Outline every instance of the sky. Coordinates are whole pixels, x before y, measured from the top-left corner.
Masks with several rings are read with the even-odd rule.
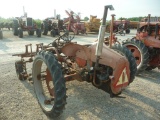
[[[56,14],[60,14],[62,19],[68,17],[66,13],[65,14],[65,10],[72,10],[76,13],[81,13],[81,18],[88,17],[91,15],[98,16],[96,17],[101,18],[103,17],[104,7],[106,5],[113,5],[113,6],[115,10],[114,11],[110,11],[109,9],[108,13],[107,20],[111,20],[111,14],[115,14],[117,19],[121,17],[129,18],[130,17],[135,17],[146,16],[151,13],[151,16],[160,16],[160,0],[0,0],[0,17],[7,18],[15,17],[19,17],[23,15],[23,5],[25,9],[25,12],[27,12],[28,17],[31,17],[35,19],[40,19],[42,20],[48,17],[54,17],[54,10],[56,10]]]

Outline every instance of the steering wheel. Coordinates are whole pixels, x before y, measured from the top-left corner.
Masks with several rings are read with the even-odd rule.
[[[75,33],[74,32],[70,32],[66,29],[64,29],[61,34],[63,35],[60,35],[62,40],[67,41],[65,42],[73,40],[75,36]]]

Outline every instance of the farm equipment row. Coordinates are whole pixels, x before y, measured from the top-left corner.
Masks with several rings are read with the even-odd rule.
[[[105,8],[102,23],[99,30],[98,41],[91,44],[81,45],[71,41],[74,37],[71,36],[69,31],[66,31],[63,35],[59,35],[53,42],[47,45],[39,44],[36,45],[36,50],[34,53],[32,50],[32,44],[26,45],[26,53],[12,55],[21,57],[21,59],[15,63],[16,72],[20,80],[26,79],[30,76],[32,77],[35,92],[39,104],[46,115],[52,118],[57,117],[62,113],[65,106],[67,104],[66,99],[67,98],[66,91],[66,86],[65,81],[73,81],[71,80],[85,81],[93,84],[92,85],[109,93],[111,97],[119,96],[124,88],[126,88],[134,80],[137,69],[136,63],[135,59],[130,50],[120,44],[116,44],[117,40],[113,33],[113,24],[111,30],[110,37],[104,38],[105,34],[106,24],[106,20],[108,9],[112,10],[114,9],[112,5],[105,6]],[[27,73],[26,63],[32,63],[32,74]],[[112,17],[112,23],[114,18]]]

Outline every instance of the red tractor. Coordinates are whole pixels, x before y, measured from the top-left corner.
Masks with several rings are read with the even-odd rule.
[[[41,29],[38,28],[35,21],[30,17],[27,17],[27,13],[25,11],[23,6],[23,10],[24,16],[19,17],[15,17],[13,20],[12,25],[13,36],[14,35],[18,36],[17,35],[21,38],[23,38],[23,31],[27,31],[28,33],[28,35],[34,35],[35,30],[36,32],[37,37],[41,37]]]
[[[124,46],[120,44],[114,44],[114,46],[107,46],[104,44],[104,40],[106,25],[106,20],[108,9],[114,10],[112,5],[105,6],[102,24],[100,27],[100,31],[98,37],[98,41],[94,43],[83,45],[81,45],[71,41],[72,40],[69,31],[60,36],[48,45],[37,44],[37,48],[35,52],[32,52],[32,48],[31,44],[26,45],[26,52],[21,54],[16,54],[13,56],[20,56],[21,60],[17,61],[15,64],[16,72],[19,79],[22,80],[27,79],[31,75],[33,81],[35,93],[37,97],[37,101],[46,115],[52,118],[57,117],[62,113],[65,107],[66,103],[66,86],[65,82],[75,80],[88,82],[92,84],[96,87],[104,90],[109,93],[111,97],[118,96],[122,91],[125,88],[134,80],[137,68],[135,59],[130,51]],[[32,70],[32,74],[27,74],[26,63],[28,62],[33,62]],[[29,46],[30,48],[30,53],[29,50]]]
[[[49,17],[44,20],[43,21],[41,24],[41,28],[43,35],[47,35],[50,30],[50,34],[52,37],[56,37],[54,36],[59,35],[61,30],[64,30],[63,24],[63,20],[56,19],[52,17]]]
[[[133,54],[136,60],[137,65],[138,73],[142,71],[148,69],[146,70],[151,70],[157,67],[160,68],[160,19],[156,17],[150,17],[150,13],[148,16],[148,18],[144,19],[143,20],[143,21],[139,23],[139,28],[138,28],[136,36],[134,38],[123,41],[123,45],[127,47]]]
[[[27,31],[29,35],[34,35],[35,30],[36,32],[37,37],[41,37],[41,30],[37,28],[37,26],[34,22],[32,18],[28,17],[27,17],[26,13],[25,15],[21,17],[17,17],[13,19],[12,28],[13,34],[17,36],[18,35],[21,39],[23,36],[23,31]]]
[[[114,22],[113,31],[116,33],[120,33],[122,36],[122,34],[125,35],[125,33],[127,34],[131,33],[130,32],[129,26],[130,22],[129,20],[115,20]],[[124,32],[124,31],[125,31],[126,32]]]
[[[119,35],[124,36],[125,34],[129,34],[130,32],[130,27],[129,29],[130,21],[128,20],[122,20],[122,17],[121,20],[114,20],[113,23],[113,32],[117,34],[121,34]],[[109,23],[106,29],[107,32],[110,32],[110,28],[109,27],[111,23],[109,21]]]
[[[66,9],[65,11],[69,17],[64,20],[64,24],[66,25],[67,30],[74,32],[74,34],[78,35],[79,33],[84,34],[86,34],[86,30],[85,25],[83,22],[80,22],[80,18],[79,15],[75,14],[73,11],[68,12]]]

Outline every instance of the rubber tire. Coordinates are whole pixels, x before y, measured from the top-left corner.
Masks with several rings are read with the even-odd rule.
[[[126,47],[120,44],[115,44],[112,46],[112,50],[113,49],[119,53],[125,56],[127,59],[129,63],[130,73],[130,78],[129,85],[132,81],[133,83],[133,81],[135,78],[135,77],[137,70],[137,66],[136,61],[130,50]]]
[[[138,74],[143,71],[147,68],[147,64],[149,63],[149,55],[148,48],[145,46],[146,45],[139,40],[137,40],[134,38],[130,39],[128,39],[124,41],[122,41],[122,45],[126,46],[127,48],[128,45],[132,45],[132,46],[136,47],[141,54],[141,59],[142,57],[141,62],[138,66],[137,64],[137,74]]]
[[[48,23],[45,22],[42,24],[43,26],[43,35],[47,35],[48,33]],[[42,26],[41,26],[41,27],[42,27]]]
[[[63,111],[64,108],[66,103],[66,90],[65,81],[64,77],[62,73],[61,66],[58,62],[53,54],[54,53],[52,53],[48,51],[43,51],[43,50],[39,52],[38,52],[33,62],[32,71],[33,80],[35,93],[36,93],[36,88],[34,76],[36,62],[39,60],[42,60],[47,66],[49,70],[52,77],[52,79],[54,86],[55,95],[56,97],[54,99],[54,105],[52,109],[50,110],[52,111],[47,111],[42,107],[38,98],[37,94],[36,94],[38,102],[43,111],[48,117],[53,118],[60,116]]]
[[[1,30],[0,31],[0,39],[3,39],[3,34]]]
[[[55,37],[56,35],[56,31],[53,29],[52,28],[50,35],[51,33],[51,37]]]
[[[22,61],[16,61],[15,64],[16,73],[19,80],[24,80],[23,76],[21,74],[23,71],[23,65]]]
[[[12,27],[13,35],[16,35],[17,37],[18,33],[18,26],[19,28],[18,20],[14,19],[12,25],[13,23]]]
[[[41,29],[37,29],[36,32],[37,37],[41,37]]]
[[[23,38],[23,31],[20,27],[18,30],[18,34],[19,38]]]
[[[130,29],[127,28],[125,31],[127,35],[128,34],[130,33]]]

